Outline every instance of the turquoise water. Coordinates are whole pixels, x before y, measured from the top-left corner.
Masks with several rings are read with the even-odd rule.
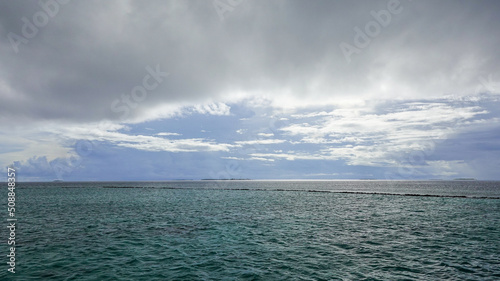
[[[480,198],[500,196],[500,182],[311,182],[208,181],[202,182],[134,183],[65,183],[21,184],[16,195],[18,225],[15,275],[7,272],[8,264],[0,274],[0,280],[444,280],[500,280],[500,200]],[[407,196],[372,194],[309,192],[320,191],[444,195],[448,197]],[[152,188],[102,188],[103,186],[146,187]],[[7,247],[5,242],[1,249],[7,255]],[[477,198],[455,198],[462,195]],[[8,233],[3,229],[1,235],[7,237]]]

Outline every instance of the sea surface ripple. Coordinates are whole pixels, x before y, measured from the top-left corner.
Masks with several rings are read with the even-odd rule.
[[[7,264],[0,275],[1,280],[483,280],[500,280],[500,199],[490,199],[500,195],[499,182],[490,183],[481,191],[469,190],[460,182],[455,189],[443,183],[401,182],[397,188],[386,182],[360,182],[351,185],[340,182],[207,182],[133,183],[74,183],[26,184],[18,189],[17,206],[18,225],[15,275],[7,272]],[[449,197],[411,196],[398,196],[385,194],[422,194],[445,195]],[[332,192],[307,192],[312,190]]]

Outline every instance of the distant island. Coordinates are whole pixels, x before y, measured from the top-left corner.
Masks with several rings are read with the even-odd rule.
[[[452,180],[459,181],[476,181],[476,179],[474,178],[456,178]]]
[[[215,179],[210,178],[206,179],[201,179],[202,181],[205,180],[250,180],[252,179],[246,178],[238,178],[222,179]]]

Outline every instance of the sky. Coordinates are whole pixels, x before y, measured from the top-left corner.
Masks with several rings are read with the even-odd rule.
[[[500,181],[500,18],[500,1],[416,1],[406,0],[356,1],[345,0],[283,1],[254,0],[112,1],[43,0],[39,1],[0,1],[0,163],[5,169],[0,178],[7,180],[7,166],[15,167],[18,181],[109,181],[248,178],[253,179],[381,179],[400,180],[471,178]]]

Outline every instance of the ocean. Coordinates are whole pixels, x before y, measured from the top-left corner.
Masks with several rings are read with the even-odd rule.
[[[225,181],[19,183],[16,190],[16,273],[8,272],[8,228],[2,227],[2,255],[4,259],[0,280],[292,280],[500,280],[500,182],[476,181]]]

